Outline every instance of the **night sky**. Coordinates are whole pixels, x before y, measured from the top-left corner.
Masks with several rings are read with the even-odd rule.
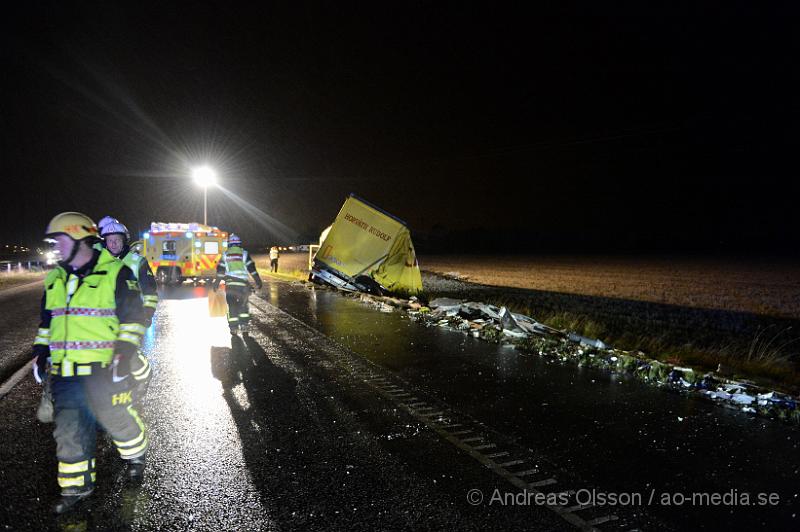
[[[352,191],[406,221],[421,252],[657,251],[764,255],[797,253],[799,65],[798,10],[789,3],[724,2],[724,6],[658,9],[639,3],[537,10],[510,3],[421,2],[303,3],[171,3],[146,9],[141,2],[87,4],[45,3],[4,13],[2,40],[2,242],[36,244],[48,220],[59,211],[78,210],[96,218],[112,213],[138,233],[154,221],[202,221],[202,192],[190,179],[190,166],[206,162],[216,168],[225,191],[209,190],[209,223],[240,233],[251,245],[308,242],[333,220],[346,196]]]

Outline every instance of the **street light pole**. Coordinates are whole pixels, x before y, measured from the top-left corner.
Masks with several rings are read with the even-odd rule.
[[[203,186],[204,194],[204,225],[207,225],[207,186]]]
[[[193,177],[197,184],[203,187],[204,195],[204,220],[203,224],[207,226],[207,193],[208,187],[216,184],[216,174],[214,170],[206,165],[192,170]]]

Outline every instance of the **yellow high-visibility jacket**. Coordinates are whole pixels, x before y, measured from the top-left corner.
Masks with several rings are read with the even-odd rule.
[[[106,250],[96,251],[91,262],[74,272],[68,266],[60,265],[48,274],[45,280],[45,291],[42,302],[42,318],[37,336],[34,342],[34,350],[37,355],[44,349],[48,350],[53,364],[68,362],[83,364],[93,362],[109,363],[115,353],[131,356],[136,353],[144,333],[142,301],[134,274],[120,260],[115,258]]]

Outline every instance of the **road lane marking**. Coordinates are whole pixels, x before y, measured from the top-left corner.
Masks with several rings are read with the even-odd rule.
[[[0,400],[4,397],[18,384],[31,369],[34,361],[30,359],[24,366],[19,369],[4,383],[0,387]]]
[[[486,455],[488,459],[489,458],[492,459],[507,456],[510,454],[508,452],[502,451],[504,452],[499,452]]]
[[[594,507],[594,504],[588,503],[590,504],[578,504],[564,509],[565,512],[575,512]]]
[[[548,478],[546,479],[529,483],[528,486],[532,488],[541,487],[549,485],[556,484],[557,482],[555,478]]]
[[[592,526],[602,524],[606,522],[616,520],[616,516],[610,515],[606,515],[608,516],[604,516],[593,519],[587,522]]]

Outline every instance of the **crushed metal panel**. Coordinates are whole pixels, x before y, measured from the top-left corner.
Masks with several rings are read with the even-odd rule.
[[[351,194],[346,200],[335,220],[321,243],[312,267],[312,276],[326,283],[341,287],[353,287],[360,290],[374,292],[379,287],[385,291],[412,295],[422,292],[422,280],[410,234],[404,222]]]

